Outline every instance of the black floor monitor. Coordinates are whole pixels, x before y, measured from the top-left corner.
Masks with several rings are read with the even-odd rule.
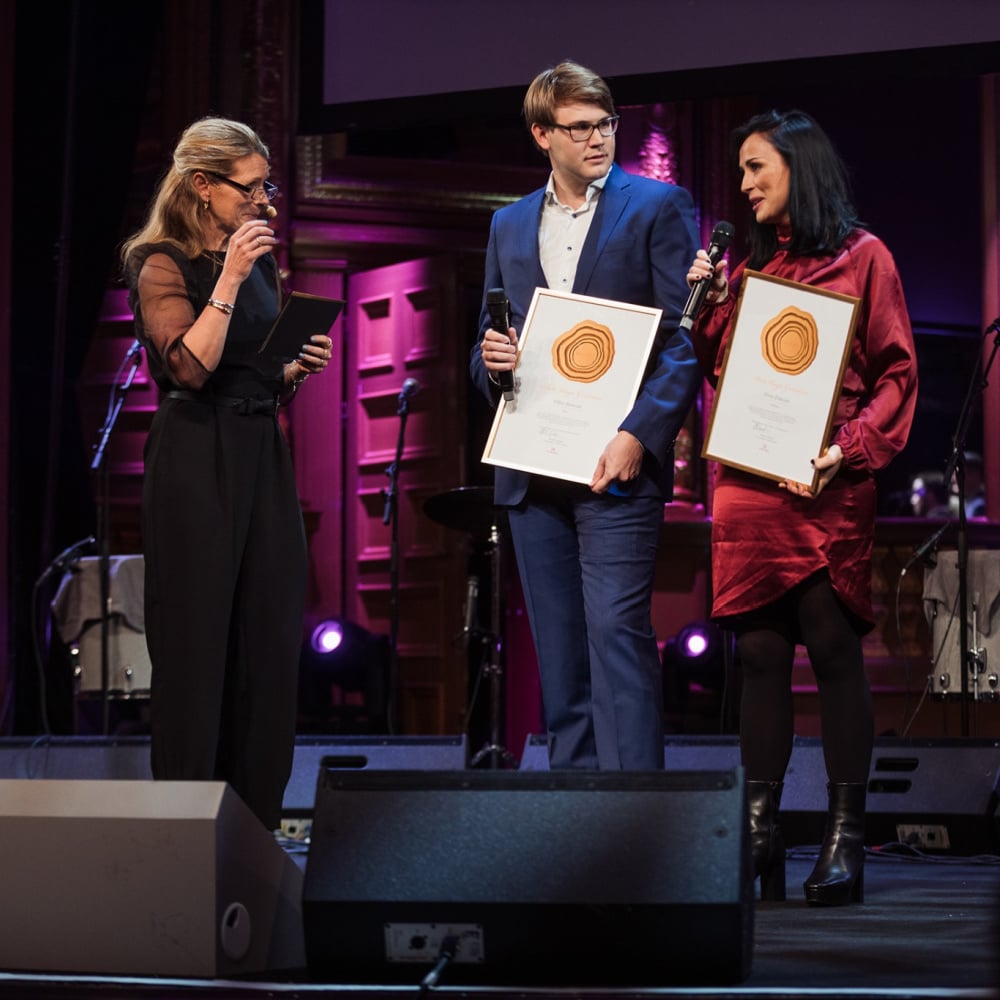
[[[445,954],[439,984],[666,985],[682,983],[737,983],[749,976],[753,938],[753,900],[742,771],[640,772],[391,771],[346,772],[329,769],[320,773],[302,910],[311,979],[418,984]]]

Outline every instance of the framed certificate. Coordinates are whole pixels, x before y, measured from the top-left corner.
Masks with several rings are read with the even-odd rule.
[[[485,463],[589,484],[602,452],[635,402],[663,310],[539,288],[534,293],[518,343],[518,357],[515,372],[516,395],[512,401],[500,400],[482,458]]]
[[[744,275],[738,305],[715,396],[702,456],[777,481],[791,480],[815,489],[819,478],[811,463],[826,447],[852,341],[860,299],[748,270]]]

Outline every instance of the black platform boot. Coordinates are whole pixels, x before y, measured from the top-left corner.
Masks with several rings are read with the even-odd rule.
[[[825,833],[818,860],[811,874],[804,884],[806,902],[813,905],[837,906],[863,901],[864,825],[867,787],[865,783],[829,783],[828,787],[829,803]]]
[[[784,901],[786,897],[785,866],[785,849],[783,837],[777,821],[783,784],[778,782],[747,781],[747,790],[750,831],[750,843],[752,854],[754,879],[760,878],[761,901]]]

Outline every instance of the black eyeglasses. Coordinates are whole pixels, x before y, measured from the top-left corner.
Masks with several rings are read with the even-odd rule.
[[[228,185],[246,195],[249,199],[254,200],[262,196],[269,202],[275,200],[279,194],[279,187],[265,180],[262,185],[252,186],[242,184],[220,174],[210,171],[204,171],[207,175]]]
[[[561,129],[567,133],[574,142],[585,142],[589,140],[596,129],[602,137],[612,137],[616,132],[620,118],[620,116],[610,116],[595,123],[577,123],[570,125],[565,125],[554,123],[548,127]]]

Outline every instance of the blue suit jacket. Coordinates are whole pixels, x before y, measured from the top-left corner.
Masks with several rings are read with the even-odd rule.
[[[686,189],[626,173],[614,164],[598,201],[595,216],[582,250],[572,292],[663,309],[663,317],[637,401],[619,428],[631,432],[643,445],[645,452],[641,474],[625,488],[629,495],[671,498],[673,482],[673,443],[694,400],[700,383],[700,373],[687,331],[677,328],[688,294],[685,275],[699,245],[692,200]],[[479,339],[491,325],[485,303],[485,289],[503,287],[511,303],[511,324],[519,333],[536,287],[547,287],[538,253],[538,229],[545,192],[544,187],[495,213],[490,228]],[[523,500],[531,474],[497,466],[495,473],[495,502],[512,506]],[[500,392],[488,377],[477,341],[471,353],[470,370],[475,383],[495,406]]]

